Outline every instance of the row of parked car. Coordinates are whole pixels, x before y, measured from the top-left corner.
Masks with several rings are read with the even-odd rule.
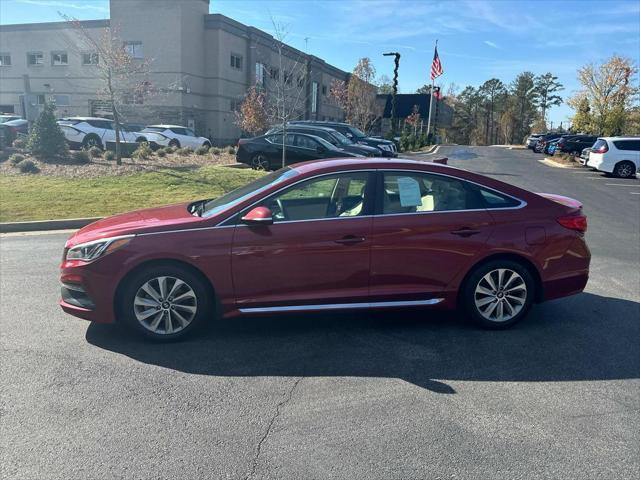
[[[273,127],[263,135],[238,141],[236,157],[238,162],[246,164],[255,169],[268,170],[274,170],[282,167],[282,151],[284,142],[285,154],[285,161],[287,165],[304,161],[332,158],[359,157],[397,157],[397,148],[394,142],[378,137],[370,137],[357,128],[346,123],[338,122],[305,120],[288,122],[286,126],[286,131],[280,126]]]
[[[197,148],[201,146],[212,146],[208,138],[198,136],[189,128],[177,125],[139,125],[123,124],[120,133],[120,141],[128,143],[149,142],[154,149],[169,146],[178,148],[183,147]],[[116,141],[116,131],[114,121],[110,119],[97,117],[64,117],[57,121],[70,147],[74,149],[97,147],[103,150]],[[5,144],[10,144],[20,135],[27,135],[29,126],[27,121],[18,116],[12,115],[0,115],[0,132]]]
[[[546,134],[533,134],[527,140],[527,147],[538,153],[553,155],[564,153],[580,157],[580,162],[584,165],[623,178],[629,178],[635,176],[640,169],[640,137],[627,136],[613,137],[601,137],[590,135],[577,135],[558,133],[548,133]]]

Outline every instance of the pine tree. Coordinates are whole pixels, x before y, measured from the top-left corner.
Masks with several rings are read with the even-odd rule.
[[[46,157],[65,156],[68,152],[68,148],[64,134],[56,122],[54,113],[55,109],[55,105],[47,101],[42,112],[32,127],[27,144],[27,148],[32,155],[39,157]]]

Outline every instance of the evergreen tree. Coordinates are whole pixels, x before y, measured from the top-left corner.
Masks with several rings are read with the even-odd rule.
[[[54,113],[55,109],[55,105],[50,102],[46,102],[43,110],[34,124],[31,129],[27,144],[27,148],[33,156],[42,157],[46,157],[65,156],[68,152],[68,146],[64,134],[56,122]]]
[[[548,72],[548,73],[536,77],[535,82],[536,104],[540,108],[542,119],[546,122],[546,114],[549,108],[553,106],[559,106],[562,102],[562,98],[554,92],[562,91],[564,87],[552,73]]]

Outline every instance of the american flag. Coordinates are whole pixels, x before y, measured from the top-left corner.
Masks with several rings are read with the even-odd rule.
[[[442,75],[443,73],[442,65],[439,58],[437,50],[437,46],[436,44],[433,61],[431,67],[431,80],[433,80],[438,77]]]

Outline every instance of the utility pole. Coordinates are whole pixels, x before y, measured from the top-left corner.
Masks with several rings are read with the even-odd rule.
[[[395,137],[396,133],[396,98],[398,82],[398,73],[399,65],[401,54],[397,52],[391,52],[387,53],[384,53],[383,56],[395,56],[394,63],[395,63],[394,72],[392,91],[391,118],[392,133]]]

